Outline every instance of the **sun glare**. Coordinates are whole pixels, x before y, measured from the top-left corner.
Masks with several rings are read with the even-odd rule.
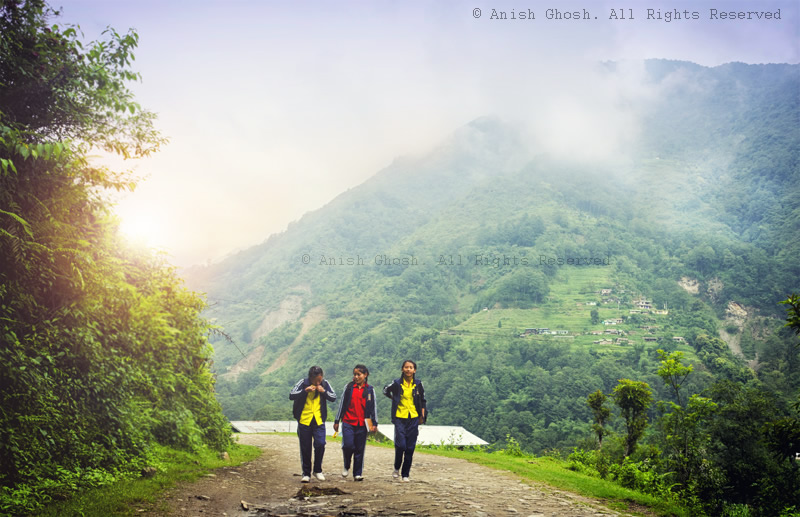
[[[121,235],[130,243],[137,246],[141,246],[149,248],[163,248],[165,235],[163,222],[153,214],[147,213],[140,213],[136,214],[127,214],[121,217],[119,229]]]

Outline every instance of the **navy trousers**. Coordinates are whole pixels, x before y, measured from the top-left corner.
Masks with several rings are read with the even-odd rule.
[[[395,470],[401,470],[401,477],[409,477],[414,452],[418,436],[419,418],[394,418],[395,434],[395,438],[394,442],[395,448],[395,459],[394,466]]]
[[[310,425],[305,425],[298,423],[297,434],[299,439],[302,469],[303,476],[311,476],[312,441],[314,456],[313,472],[318,473],[322,472],[322,465],[326,442],[326,437],[325,424],[318,425],[313,419]]]
[[[344,461],[344,468],[349,470],[352,462],[353,472],[353,476],[361,476],[363,472],[363,467],[365,447],[367,439],[367,426],[355,426],[342,421],[342,446]]]

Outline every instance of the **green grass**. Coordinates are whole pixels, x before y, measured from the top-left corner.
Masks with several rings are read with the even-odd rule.
[[[627,351],[633,344],[622,343],[600,344],[594,342],[605,338],[613,340],[617,335],[593,335],[588,332],[615,329],[626,332],[624,337],[634,343],[645,343],[644,336],[663,337],[670,340],[673,335],[686,335],[686,329],[671,326],[670,317],[666,315],[645,315],[648,325],[655,325],[660,328],[653,336],[633,323],[610,326],[591,323],[591,311],[597,309],[600,321],[629,316],[629,311],[633,306],[628,304],[602,303],[602,298],[598,293],[601,288],[615,288],[611,268],[600,266],[562,266],[550,285],[550,293],[547,301],[539,306],[529,309],[508,308],[484,310],[472,315],[449,330],[454,333],[465,336],[517,337],[527,328],[548,328],[552,330],[568,330],[569,336],[526,336],[532,342],[547,340],[559,340],[576,346],[585,347],[600,353],[615,353]],[[689,361],[697,360],[693,348],[685,343],[675,345],[675,349],[683,351]],[[593,301],[598,305],[586,305]],[[621,295],[615,292],[612,296]]]
[[[84,491],[65,501],[56,502],[37,512],[37,516],[125,516],[140,515],[139,508],[151,511],[166,511],[163,495],[165,491],[180,482],[193,482],[214,469],[226,466],[235,466],[258,457],[263,452],[257,447],[242,445],[234,445],[228,451],[230,456],[229,460],[220,459],[218,453],[209,450],[196,454],[160,446],[156,452],[157,458],[154,463],[159,471],[152,477],[122,480],[108,486]]]
[[[603,325],[591,325],[591,309],[598,308],[601,319],[616,317],[622,312],[618,308],[607,305],[589,306],[585,302],[600,302],[600,297],[597,293],[600,289],[613,287],[610,268],[601,266],[593,267],[579,267],[563,266],[551,285],[547,303],[531,309],[493,309],[479,312],[453,329],[473,334],[484,333],[496,334],[517,331],[522,332],[526,328],[535,328],[546,327],[552,330],[560,329],[569,331],[572,336],[590,330],[603,330]],[[498,328],[498,321],[502,321],[502,326]]]
[[[674,516],[685,516],[689,517],[690,513],[685,509],[670,502],[620,486],[610,481],[573,471],[567,468],[568,462],[547,456],[537,457],[527,455],[513,456],[499,452],[487,452],[471,450],[458,450],[445,447],[422,447],[417,449],[420,452],[465,460],[499,470],[511,472],[524,480],[547,485],[597,500],[608,507],[618,510],[643,515]]]

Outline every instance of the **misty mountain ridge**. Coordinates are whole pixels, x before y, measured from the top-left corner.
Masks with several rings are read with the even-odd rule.
[[[312,364],[321,364],[335,385],[345,382],[354,363],[366,362],[377,379],[389,379],[405,357],[417,358],[432,382],[432,407],[439,407],[436,423],[465,425],[490,441],[503,436],[504,430],[488,425],[487,414],[471,412],[450,401],[446,383],[463,366],[482,359],[524,376],[534,368],[552,369],[529,355],[545,349],[581,365],[584,356],[625,365],[636,344],[638,367],[646,372],[657,347],[679,347],[709,376],[758,376],[745,362],[769,370],[780,325],[778,301],[798,288],[800,243],[798,98],[800,66],[794,65],[747,65],[736,63],[710,68],[684,62],[651,60],[636,69],[638,89],[627,86],[607,98],[626,127],[609,128],[609,153],[550,146],[542,129],[488,115],[472,121],[424,156],[398,159],[370,179],[288,226],[288,230],[214,265],[188,270],[188,286],[206,293],[211,306],[206,313],[233,339],[214,341],[219,397],[229,419],[284,417],[282,390]],[[589,320],[590,307],[598,306],[601,319],[623,314],[630,333],[649,320],[653,339],[642,335],[600,346],[590,334],[606,328]],[[526,327],[564,328],[570,342],[536,341],[518,337]],[[729,338],[727,355],[718,361],[699,347],[704,335]],[[670,308],[664,318],[635,314],[634,300],[646,298],[656,308]],[[569,441],[538,437],[530,422],[528,446],[535,449]],[[585,419],[585,404],[573,396],[564,419]],[[733,333],[730,312],[739,307],[747,314]],[[618,377],[603,373],[601,389],[610,390]],[[612,289],[616,305],[602,301],[600,288]],[[581,132],[575,143],[602,130],[602,124]],[[619,64],[605,63],[602,74],[618,74]],[[537,415],[539,401],[531,401],[527,409]],[[600,259],[595,261],[567,263],[570,258]],[[500,401],[513,394],[497,392]]]

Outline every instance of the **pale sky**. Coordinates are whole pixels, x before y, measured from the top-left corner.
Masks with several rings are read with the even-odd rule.
[[[253,246],[375,174],[399,156],[418,155],[436,146],[457,128],[480,116],[495,115],[513,122],[539,121],[538,140],[570,152],[570,146],[590,147],[608,134],[608,120],[625,121],[602,108],[606,101],[638,87],[633,79],[627,86],[595,83],[590,71],[598,62],[666,58],[713,66],[735,61],[750,63],[797,63],[800,59],[800,1],[643,2],[638,0],[603,2],[526,1],[399,1],[137,0],[64,0],[52,3],[64,13],[57,23],[78,23],[88,39],[95,39],[107,25],[121,32],[134,27],[141,37],[134,67],[144,80],[131,86],[142,106],[158,114],[157,126],[171,142],[155,156],[139,163],[135,170],[145,178],[134,192],[121,199],[116,210],[126,231],[170,255],[172,263],[183,266],[217,260],[237,250]],[[711,19],[711,10],[781,13],[778,19]],[[556,6],[562,19],[547,19],[548,9]],[[506,20],[492,19],[493,12],[506,14]],[[519,19],[530,11],[536,19]]]

